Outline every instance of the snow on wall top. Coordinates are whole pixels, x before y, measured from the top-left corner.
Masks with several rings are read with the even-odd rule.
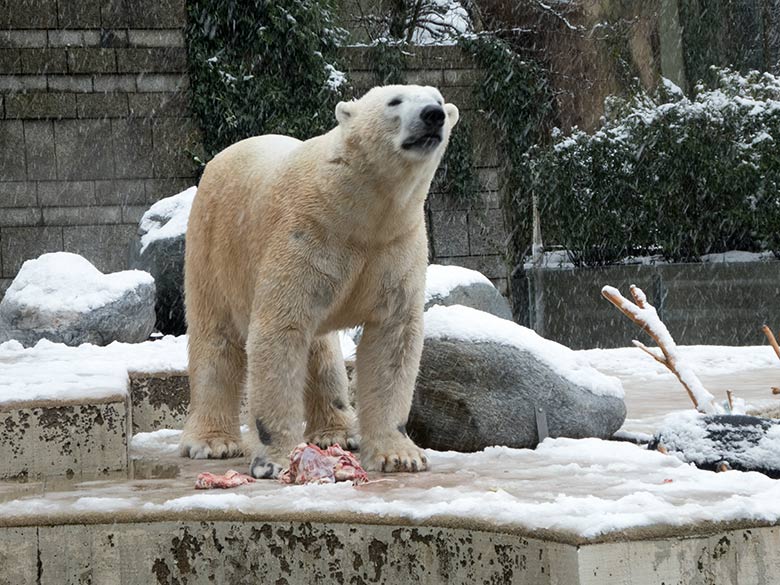
[[[187,369],[187,337],[166,336],[159,340],[133,344],[114,342],[104,347],[86,344],[76,347],[72,347],[42,339],[33,348],[25,348],[18,342],[13,340],[0,344],[0,403],[16,402],[26,400],[76,400],[112,396],[126,393],[129,372],[185,373]]]
[[[42,254],[39,258],[25,261],[16,277],[6,292],[4,301],[13,303],[23,307],[30,307],[39,312],[50,313],[61,313],[86,312],[120,299],[126,292],[144,284],[149,284],[153,282],[152,276],[146,272],[138,270],[129,270],[105,275],[80,255],[64,252]]]
[[[491,281],[481,273],[477,271],[458,266],[449,266],[432,264],[428,266],[426,274],[425,300],[427,302],[436,297],[445,297],[456,287],[479,283],[486,284],[492,287]]]
[[[138,229],[141,234],[141,254],[152,241],[178,237],[186,233],[187,223],[196,192],[196,187],[194,186],[176,195],[159,200],[148,209],[142,217]]]
[[[621,382],[617,379],[600,373],[574,351],[560,344],[543,338],[533,331],[509,321],[481,311],[459,305],[447,307],[436,305],[426,311],[424,327],[426,338],[447,339],[461,339],[473,342],[491,342],[511,346],[530,352],[554,371],[574,384],[585,388],[596,395],[624,398],[624,392]]]

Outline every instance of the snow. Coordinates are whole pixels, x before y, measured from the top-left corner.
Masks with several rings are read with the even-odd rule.
[[[722,412],[722,408],[716,403],[714,397],[703,386],[693,370],[677,350],[677,346],[668,330],[658,316],[655,308],[647,302],[646,296],[642,290],[632,284],[631,289],[637,304],[628,301],[615,287],[608,286],[602,287],[602,292],[609,296],[610,300],[617,300],[619,308],[632,316],[633,320],[643,325],[643,329],[647,331],[664,349],[664,357],[675,369],[681,381],[691,393],[696,402],[697,406],[702,412],[711,413]]]
[[[458,305],[447,307],[436,305],[425,312],[424,330],[426,338],[444,339],[459,339],[475,342],[490,342],[512,346],[530,353],[561,376],[597,395],[614,396],[622,398],[624,394],[622,385],[618,379],[600,373],[574,351],[560,344],[543,338],[533,331],[509,321],[481,311]]]
[[[17,305],[38,315],[84,313],[117,301],[130,290],[153,283],[153,277],[144,271],[130,270],[108,274],[103,274],[82,256],[66,252],[46,253],[37,258],[25,261],[16,277],[7,291],[3,301]]]
[[[157,456],[169,454],[174,454],[178,452],[178,444],[183,431],[176,429],[160,429],[155,431],[138,433],[132,436],[130,448],[134,455],[142,454],[149,456]]]
[[[197,187],[193,186],[176,195],[159,200],[148,209],[142,217],[139,226],[139,231],[141,235],[141,254],[151,242],[159,240],[179,237],[186,233],[187,223],[196,192]]]
[[[486,284],[492,287],[491,281],[481,273],[477,271],[458,266],[449,266],[432,264],[428,266],[426,273],[426,278],[425,299],[426,303],[436,297],[441,298],[446,297],[455,288],[459,286],[467,286],[473,284]]]
[[[698,371],[705,372],[710,376],[726,375],[738,372],[768,368],[780,368],[780,362],[770,346],[747,346],[743,347],[699,345],[695,346],[677,346],[678,355]],[[641,379],[674,378],[670,371],[635,347],[611,349],[595,349],[581,350],[576,352],[595,368],[602,371],[607,371],[612,375],[623,377],[635,376]]]
[[[457,0],[430,0],[428,7],[424,7],[412,36],[412,43],[420,45],[450,45],[457,43],[457,36],[470,32],[473,28],[468,13],[462,5]]]
[[[776,258],[773,252],[758,252],[760,253],[734,250],[721,253],[702,255],[700,260],[705,263],[735,263],[764,262],[775,261]]]
[[[45,362],[32,362],[4,363],[0,357],[0,404],[24,401],[73,400],[101,399],[114,396],[122,396],[127,394],[128,374],[126,369],[115,363],[106,364],[85,362],[75,366],[72,362],[65,360],[53,360]],[[5,346],[13,341],[0,345],[0,351]]]
[[[13,340],[0,344],[0,404],[28,400],[79,400],[126,394],[129,373],[140,372],[185,373],[187,369],[187,337],[166,336],[158,340],[134,344],[115,342],[103,347],[89,344],[72,347],[42,339],[33,348],[25,348],[18,342]]]
[[[718,449],[719,443],[709,438],[710,432],[724,431],[724,426],[710,422],[705,427],[703,415],[694,411],[672,413],[664,418],[661,428],[663,443],[670,453],[674,454],[684,460],[695,461],[717,461],[722,459],[722,449]],[[730,452],[734,458],[749,468],[780,469],[780,424],[775,424],[768,429],[763,437],[756,443],[745,440],[738,441],[733,437],[726,441],[731,447]]]
[[[338,92],[347,82],[346,74],[337,69],[332,64],[326,64],[325,69],[328,76],[326,81],[326,85],[332,92]]]
[[[495,447],[471,454],[426,451],[432,471],[412,476],[387,476],[387,480],[358,488],[345,484],[283,486],[275,482],[258,482],[223,493],[189,493],[152,497],[154,490],[137,490],[135,481],[124,484],[92,482],[89,496],[73,491],[70,496],[42,498],[33,495],[0,504],[0,514],[4,517],[27,513],[110,512],[134,509],[140,514],[200,510],[234,510],[243,514],[350,513],[425,522],[456,517],[465,525],[472,521],[488,523],[493,526],[557,531],[589,538],[628,529],[659,525],[682,526],[698,523],[742,520],[780,522],[780,483],[758,473],[701,471],[670,456],[629,444],[590,439],[546,439],[535,451]]]

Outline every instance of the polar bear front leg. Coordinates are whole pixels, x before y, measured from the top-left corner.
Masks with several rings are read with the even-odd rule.
[[[247,450],[250,454],[250,474],[256,478],[275,478],[289,463],[289,454],[303,439],[304,407],[303,393],[306,379],[309,348],[312,337],[307,325],[298,320],[294,322],[285,319],[286,312],[268,311],[254,315],[250,325],[250,334],[247,341],[248,385],[248,425],[250,431],[246,438]]]
[[[406,425],[412,402],[415,382],[422,352],[423,336],[422,304],[418,307],[406,307],[389,317],[385,322],[377,324],[366,324],[357,352],[357,397],[361,436],[361,462],[366,469],[382,471],[420,471],[427,468],[427,460],[421,449],[414,444],[406,433]]]

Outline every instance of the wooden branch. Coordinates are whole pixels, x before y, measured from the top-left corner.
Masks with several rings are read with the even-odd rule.
[[[607,286],[602,289],[602,295],[651,337],[657,344],[663,355],[659,356],[640,342],[634,341],[634,345],[646,352],[672,372],[678,379],[685,389],[695,408],[703,413],[722,412],[722,408],[717,404],[711,394],[706,391],[698,378],[690,368],[685,367],[676,351],[676,344],[666,328],[657,316],[654,307],[650,305],[643,291],[635,285],[631,285],[630,290],[634,303],[623,297],[617,289]],[[698,387],[700,397],[707,398],[707,403],[701,405],[696,397],[694,387]],[[653,325],[649,322],[648,318],[653,321]],[[684,375],[681,370],[685,371]]]
[[[774,350],[779,359],[780,357],[780,346],[777,341],[772,331],[768,325],[763,325],[762,329],[770,344]]]

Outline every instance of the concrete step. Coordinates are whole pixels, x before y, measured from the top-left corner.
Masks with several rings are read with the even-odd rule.
[[[127,470],[128,454],[127,443],[130,432],[130,411],[127,394],[119,394],[81,401],[29,401],[0,405],[0,479],[23,481],[59,475],[69,477],[94,477]]]
[[[186,416],[189,397],[189,381],[186,373],[151,372],[137,372],[130,372],[130,397],[132,405],[132,413],[133,433],[148,432],[164,428],[179,429],[183,427]]]

